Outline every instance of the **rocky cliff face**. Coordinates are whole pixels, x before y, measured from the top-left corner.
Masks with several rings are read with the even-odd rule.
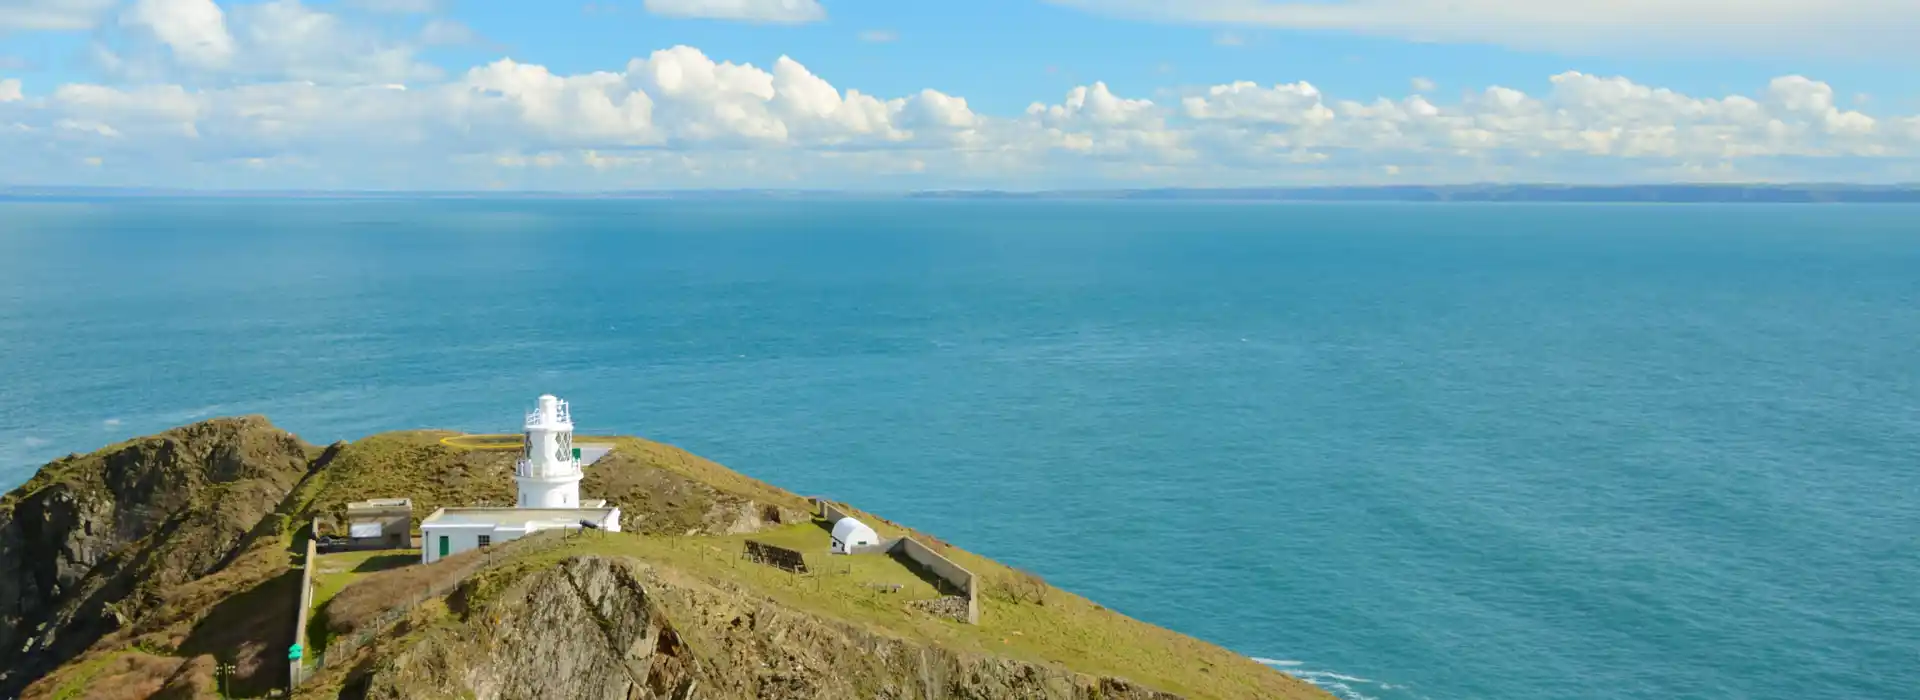
[[[240,551],[244,542],[307,472],[312,448],[259,416],[209,421],[54,462],[0,503],[0,695],[11,698],[25,683],[83,651],[102,636],[130,622],[157,603],[159,591],[200,578],[220,568]]]
[[[861,627],[792,610],[738,589],[726,588],[633,560],[584,556],[527,575],[485,604],[449,610],[457,623],[420,624],[378,661],[363,666],[345,694],[380,700],[412,698],[675,700],[697,698],[944,700],[984,700],[990,698],[1045,698],[1063,700],[1178,700],[1178,696],[1138,687],[1116,679],[1086,677],[1061,668],[986,655],[960,653],[934,645],[886,636]]]

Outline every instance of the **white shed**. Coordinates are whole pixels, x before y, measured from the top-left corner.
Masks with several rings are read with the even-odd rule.
[[[851,554],[854,547],[880,544],[880,538],[872,528],[852,517],[840,518],[834,525],[831,534],[832,539],[831,552],[837,554]]]

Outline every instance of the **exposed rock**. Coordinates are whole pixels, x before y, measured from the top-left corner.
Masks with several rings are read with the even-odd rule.
[[[689,697],[782,700],[860,698],[947,700],[1026,698],[1134,700],[1177,700],[1178,696],[1133,686],[1121,680],[1084,677],[1062,668],[978,654],[960,653],[792,610],[740,591],[716,586],[627,559],[577,557],[525,577],[489,605],[467,612],[463,623],[416,633],[401,650],[375,665],[366,682],[366,698],[381,700],[430,697],[676,700]]]
[[[0,501],[0,670],[0,697],[11,697],[32,679],[81,652],[100,637],[136,619],[158,601],[157,592],[214,572],[239,551],[243,542],[308,470],[309,447],[260,416],[210,421],[123,443],[86,456],[71,456],[47,466],[28,483]]]
[[[964,622],[968,619],[969,607],[967,599],[962,596],[945,596],[937,598],[909,602],[908,606],[932,616],[953,619]]]

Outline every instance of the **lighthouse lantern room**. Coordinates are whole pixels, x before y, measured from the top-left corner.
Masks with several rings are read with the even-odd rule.
[[[580,508],[579,483],[583,476],[580,459],[572,444],[573,427],[567,402],[550,395],[541,395],[534,411],[526,414],[525,421],[523,454],[516,468],[516,480],[518,488],[518,508]]]

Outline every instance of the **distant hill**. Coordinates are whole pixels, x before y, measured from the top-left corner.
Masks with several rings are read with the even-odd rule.
[[[1808,183],[1804,184],[1665,184],[1603,185],[1505,184],[1216,188],[1085,189],[1028,191],[1010,190],[941,190],[898,192],[750,189],[614,191],[370,191],[324,190],[189,190],[185,189],[0,186],[0,201],[75,201],[134,198],[356,199],[616,200],[635,199],[696,200],[762,199],[767,200],[1057,200],[1347,202],[1736,203],[1920,203],[1920,184],[1881,185]]]
[[[1639,185],[1602,186],[1528,185],[1482,185],[1197,189],[1180,188],[1022,192],[964,191],[914,193],[911,197],[935,199],[1073,199],[1225,201],[1362,202],[1507,202],[1718,203],[1920,203],[1920,185],[1893,185],[1881,186],[1836,184],[1774,185]]]

